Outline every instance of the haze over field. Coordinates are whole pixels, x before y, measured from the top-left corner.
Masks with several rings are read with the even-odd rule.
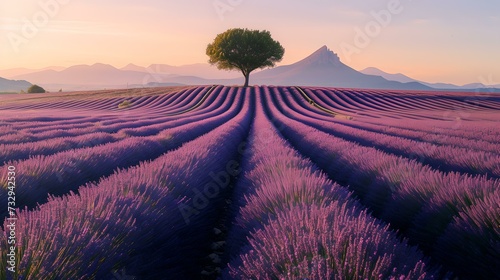
[[[148,0],[140,2],[114,0],[110,1],[31,0],[22,2],[4,1],[0,2],[0,69],[16,69],[18,75],[26,74],[25,70],[17,68],[40,69],[48,67],[58,70],[76,65],[108,64],[118,68],[125,67],[131,63],[142,67],[154,64],[183,65],[206,63],[205,47],[215,35],[233,27],[269,30],[275,39],[282,43],[286,50],[284,58],[280,65],[290,65],[311,54],[321,46],[326,45],[337,54],[342,62],[357,70],[376,67],[390,73],[402,73],[419,81],[449,83],[460,85],[475,83],[490,85],[500,84],[500,35],[498,31],[500,27],[500,3],[493,1],[477,3],[463,0],[427,1],[392,0],[360,1],[317,1],[313,3],[302,1],[232,1],[222,0],[173,2],[169,1]]]

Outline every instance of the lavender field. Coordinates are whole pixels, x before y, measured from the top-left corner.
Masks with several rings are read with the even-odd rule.
[[[0,229],[0,279],[499,279],[500,267],[500,94],[476,93],[361,90],[331,88],[255,86],[251,87],[192,86],[30,95],[0,95],[0,214],[4,224]]]

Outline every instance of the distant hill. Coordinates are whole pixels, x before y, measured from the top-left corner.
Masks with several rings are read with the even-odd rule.
[[[108,87],[114,85],[122,87],[126,86],[129,83],[135,83],[135,84],[151,82],[153,78],[149,77],[148,73],[136,71],[122,70],[116,68],[110,65],[97,63],[93,65],[78,65],[70,67],[61,71],[47,70],[16,76],[17,79],[23,79],[28,80],[34,83],[47,86],[54,85],[81,86],[87,85],[92,86]]]
[[[18,68],[14,68],[10,69],[0,70],[0,77],[3,77],[9,79],[15,79],[15,77],[26,74],[43,71],[46,70],[50,70],[61,71],[65,69],[64,67],[52,66],[39,69]]]
[[[62,88],[65,90],[85,90],[109,88],[142,87],[146,87],[158,84],[171,84],[180,85],[203,84],[211,84],[215,83],[224,84],[228,78],[233,78],[241,75],[237,72],[233,72],[221,71],[207,64],[196,64],[181,66],[173,66],[162,64],[154,64],[147,67],[143,67],[131,64],[119,69],[107,64],[96,63],[92,65],[75,65],[60,71],[50,69],[19,75],[14,78],[18,79],[22,79],[31,81],[53,91]],[[199,75],[188,74],[192,72]]]
[[[139,71],[149,73],[155,75],[193,76],[205,79],[227,79],[238,78],[241,74],[237,71],[228,71],[218,70],[217,68],[206,63],[196,63],[198,64],[193,64],[178,66],[173,66],[165,64],[153,64],[147,67],[143,67],[132,64],[129,64],[120,70],[128,70]]]
[[[373,67],[369,67],[367,68],[362,70],[359,72],[369,75],[380,76],[388,80],[392,81],[396,81],[404,83],[411,82],[416,82],[417,80],[411,78],[405,75],[400,73],[394,74],[390,74],[383,71],[377,68]]]
[[[165,64],[153,64],[146,67],[130,64],[122,68],[118,68],[105,64],[98,63],[91,65],[78,65],[63,69],[59,67],[49,67],[39,71],[31,69],[19,68],[7,70],[0,70],[0,73],[22,73],[11,78],[18,80],[26,80],[40,85],[49,91],[64,90],[86,90],[134,87],[150,87],[160,85],[206,85],[210,84],[239,85],[243,84],[243,78],[239,71],[222,71],[206,63],[202,63],[179,66],[173,66]],[[290,85],[339,87],[354,88],[389,89],[406,90],[466,90],[491,91],[491,89],[482,84],[472,84],[461,86],[442,83],[427,83],[414,79],[403,74],[390,74],[373,67],[358,71],[341,62],[338,56],[325,45],[307,57],[293,64],[280,66],[270,69],[252,72],[250,79],[250,84],[271,85]]]
[[[365,74],[370,75],[379,76],[391,81],[408,82],[418,82],[425,85],[435,89],[452,90],[459,90],[463,91],[468,90],[466,91],[475,90],[483,91],[490,90],[498,90],[500,87],[500,85],[490,85],[488,86],[481,83],[473,83],[460,86],[452,84],[446,83],[429,83],[417,80],[400,73],[395,74],[391,74],[374,67],[369,67],[359,71]]]
[[[22,90],[27,91],[27,90],[32,84],[24,80],[11,80],[3,78],[0,78],[0,92],[19,92]]]
[[[327,48],[327,46],[323,46],[312,54],[304,59],[291,65],[281,66],[275,68],[262,71],[251,75],[250,82],[256,84],[281,85],[325,86],[334,87],[361,88],[386,89],[428,90],[432,89],[420,83],[414,82],[403,83],[395,81],[390,81],[378,76],[367,75],[357,71],[341,62],[337,54]]]

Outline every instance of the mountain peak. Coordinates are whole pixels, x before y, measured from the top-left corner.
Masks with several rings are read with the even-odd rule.
[[[126,67],[120,68],[120,70],[131,71],[137,71],[142,72],[140,71],[145,72],[146,70],[146,68],[141,66],[136,65],[132,63],[130,63],[125,66]]]
[[[317,50],[319,51],[326,52],[330,51],[326,45],[324,45],[319,49]]]
[[[100,63],[95,63],[89,67],[94,68],[106,70],[115,70],[118,69],[113,66],[108,64]]]
[[[304,59],[298,62],[297,63],[297,64],[306,65],[332,65],[337,66],[342,65],[339,58],[337,54],[332,51],[325,45]]]

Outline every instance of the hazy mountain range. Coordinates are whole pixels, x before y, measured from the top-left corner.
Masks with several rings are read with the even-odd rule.
[[[5,92],[19,92],[23,90],[26,91],[32,84],[24,80],[11,80],[5,79],[0,77],[0,93]]]
[[[141,87],[175,85],[193,85],[212,84],[239,85],[243,84],[243,78],[239,71],[222,71],[211,65],[202,63],[180,66],[174,66],[162,64],[155,64],[145,67],[130,64],[122,68],[117,68],[110,65],[97,63],[92,65],[77,65],[66,68],[60,67],[50,67],[38,70],[21,68],[0,70],[0,76],[15,80],[21,80],[40,85],[50,91],[87,90],[111,88]],[[292,64],[254,72],[250,75],[250,84],[269,85],[294,85],[384,89],[429,90],[439,89],[468,90],[486,87],[481,84],[473,84],[462,86],[458,86],[450,84],[435,84],[427,83],[413,79],[402,74],[388,74],[376,68],[368,68],[361,71],[357,71],[341,62],[339,58],[334,52],[324,46],[319,49],[304,59]],[[9,86],[5,87],[0,82],[0,91],[7,91],[6,87],[13,91],[26,90],[29,85],[25,84],[21,88],[5,82]]]
[[[486,88],[500,88],[500,84],[494,85],[489,85],[487,86],[481,83],[473,83],[460,86],[448,83],[429,83],[417,80],[400,73],[394,74],[387,73],[377,68],[373,67],[369,67],[359,71],[368,75],[373,75],[380,76],[388,80],[397,81],[402,83],[417,82],[426,85],[435,89],[445,89],[466,90]]]

